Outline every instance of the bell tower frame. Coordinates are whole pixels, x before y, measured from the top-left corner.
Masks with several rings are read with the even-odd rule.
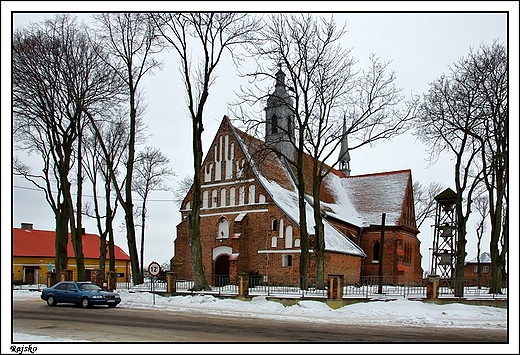
[[[454,275],[456,262],[457,230],[457,220],[455,211],[456,193],[452,190],[448,188],[435,197],[436,203],[435,227],[433,243],[432,256],[431,274],[440,276],[440,279],[451,279]]]

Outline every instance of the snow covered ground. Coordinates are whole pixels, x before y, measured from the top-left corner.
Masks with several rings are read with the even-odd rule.
[[[509,324],[510,334],[517,334],[518,308],[510,309],[508,320],[508,310],[503,308],[456,303],[439,305],[400,298],[390,298],[352,304],[333,309],[323,302],[310,300],[300,300],[296,305],[288,306],[269,300],[262,296],[255,297],[248,302],[237,299],[221,299],[208,295],[180,296],[164,297],[146,292],[134,292],[126,290],[118,290],[123,300],[119,307],[126,308],[141,308],[154,309],[159,311],[200,312],[207,314],[231,316],[244,316],[254,318],[289,320],[297,320],[301,322],[313,322],[345,324],[396,325],[431,327],[457,327],[462,331],[466,328],[507,329]],[[28,333],[13,333],[13,341],[22,343],[71,342],[69,339],[35,336]],[[40,291],[13,290],[13,301],[40,299]],[[493,353],[501,345],[493,345],[486,353]],[[485,349],[486,345],[480,345],[473,353]],[[310,349],[306,346],[302,349],[305,353]],[[510,341],[519,342],[510,336]],[[507,353],[506,349],[502,349],[500,353]],[[6,340],[3,332],[2,339]],[[399,352],[403,353],[402,347]],[[424,350],[428,351],[428,346]]]

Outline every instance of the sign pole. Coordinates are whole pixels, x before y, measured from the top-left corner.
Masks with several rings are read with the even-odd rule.
[[[160,274],[161,270],[160,264],[158,264],[158,263],[154,261],[150,263],[148,267],[148,271],[151,276],[151,288],[153,300],[153,305],[155,305],[155,281],[156,277]]]

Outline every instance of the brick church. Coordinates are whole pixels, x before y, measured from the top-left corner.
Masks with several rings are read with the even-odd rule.
[[[285,74],[280,70],[276,75],[275,89],[268,100],[266,108],[266,135],[262,141],[234,127],[228,117],[224,117],[202,165],[202,180],[201,238],[203,263],[207,281],[212,284],[213,276],[229,276],[231,283],[240,272],[259,275],[273,283],[298,285],[299,279],[300,233],[298,199],[294,170],[283,156],[293,155],[294,123],[287,104],[280,104],[281,98],[286,103],[291,101],[285,85]],[[364,276],[378,276],[381,250],[383,275],[407,284],[422,280],[420,245],[415,219],[411,171],[406,170],[351,176],[346,136],[341,144],[339,169],[333,169],[324,180],[321,190],[321,202],[325,236],[325,276],[331,273],[342,274],[347,284],[357,283]],[[192,190],[190,190],[181,204],[182,221],[178,225],[171,267],[179,279],[192,279],[192,272],[187,217],[191,210]],[[309,281],[315,277],[314,220],[311,202],[307,204],[307,231],[309,235],[310,254]],[[305,169],[309,197],[311,193],[312,170]],[[285,154],[260,154],[267,145]],[[386,213],[383,245],[381,245],[382,213]],[[312,158],[307,155],[303,166],[311,168]]]

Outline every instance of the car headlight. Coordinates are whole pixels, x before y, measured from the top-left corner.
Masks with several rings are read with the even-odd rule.
[[[103,299],[104,297],[100,295],[95,295],[91,297],[94,299]]]

